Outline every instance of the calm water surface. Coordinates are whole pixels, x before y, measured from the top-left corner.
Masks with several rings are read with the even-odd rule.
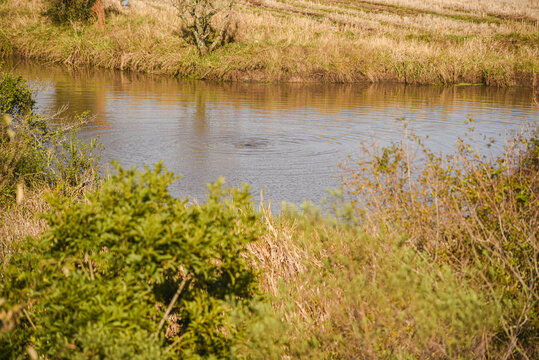
[[[14,60],[9,66],[29,80],[32,86],[38,90],[37,101],[39,112],[52,112],[66,104],[75,112],[90,110],[96,117],[83,128],[81,135],[86,139],[98,136],[104,146],[103,165],[116,158],[124,167],[150,165],[162,160],[169,169],[184,176],[170,188],[174,195],[204,198],[205,184],[224,176],[230,184],[250,183],[254,194],[265,188],[267,197],[277,204],[284,200],[299,203],[305,200],[317,201],[326,196],[326,188],[338,187],[340,173],[338,165],[359,155],[362,143],[384,145],[402,139],[403,127],[401,118],[405,118],[416,134],[427,139],[426,143],[434,151],[446,153],[454,149],[455,141],[469,130],[468,118],[472,115],[479,144],[483,136],[502,139],[510,132],[530,124],[536,127],[539,117],[538,108],[533,102],[530,90],[523,88],[498,89],[476,86],[446,87],[409,86],[392,84],[358,85],[213,83],[195,81],[183,81],[162,77],[152,77],[111,71],[73,70]],[[495,146],[487,151],[500,151],[499,147]]]

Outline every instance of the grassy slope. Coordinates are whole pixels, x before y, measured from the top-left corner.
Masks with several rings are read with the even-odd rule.
[[[539,70],[539,5],[535,2],[524,1],[518,2],[474,0],[466,1],[432,0],[382,0],[370,1],[336,0],[311,1],[305,0],[243,0],[236,5],[238,25],[236,41],[203,58],[199,57],[193,45],[188,44],[177,35],[178,23],[174,8],[161,1],[147,0],[134,1],[131,10],[122,10],[114,0],[105,0],[109,10],[105,31],[78,25],[61,28],[53,26],[42,15],[43,1],[4,0],[0,5],[0,51],[73,65],[88,64],[101,67],[132,70],[204,79],[271,81],[319,81],[342,82],[394,80],[409,83],[425,83],[444,84],[466,82],[500,86],[535,83],[534,76]]]

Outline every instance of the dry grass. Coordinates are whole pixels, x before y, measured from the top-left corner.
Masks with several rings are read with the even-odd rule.
[[[296,0],[247,0],[239,2],[236,7],[237,30],[234,42],[205,57],[199,57],[194,46],[179,37],[179,22],[172,4],[163,1],[147,0],[133,1],[131,9],[125,10],[115,1],[107,0],[108,14],[106,29],[102,32],[95,28],[76,25],[65,28],[55,28],[40,15],[44,0],[7,0],[0,7],[0,49],[44,60],[76,65],[87,64],[108,68],[126,69],[204,79],[276,81],[321,81],[342,82],[394,80],[409,83],[482,83],[501,86],[520,84],[532,85],[534,75],[539,71],[539,3],[535,1],[479,0],[467,1],[431,0],[426,2],[414,0],[369,1],[329,0],[320,1]]]
[[[413,143],[409,138],[388,152],[365,151],[366,157],[359,165],[350,167],[343,186],[354,201],[341,207],[340,221],[329,220],[313,210],[275,217],[261,206],[268,231],[260,242],[251,246],[257,265],[264,270],[261,279],[265,292],[269,294],[275,311],[288,326],[285,330],[271,330],[286,355],[296,358],[380,359],[533,359],[539,354],[537,331],[538,327],[539,248],[537,240],[539,209],[537,194],[539,182],[536,132],[532,131],[509,141],[505,153],[499,160],[489,160],[465,144],[454,156],[444,159],[419,151],[423,160],[413,158]]]
[[[485,358],[489,351],[488,344],[496,330],[497,319],[500,315],[499,304],[491,303],[465,279],[458,279],[455,274],[432,263],[426,258],[398,245],[398,238],[368,234],[360,230],[338,226],[312,214],[290,217],[266,217],[268,233],[260,242],[251,247],[262,273],[263,290],[269,295],[274,310],[286,325],[284,329],[274,328],[268,331],[267,340],[278,342],[282,353],[272,358],[349,359],[436,359],[457,358],[470,359]]]
[[[34,237],[38,236],[47,229],[46,221],[39,216],[48,211],[49,206],[45,199],[44,195],[48,190],[44,188],[40,189],[34,189],[25,193],[20,204],[14,203],[0,209],[0,263],[4,263],[8,259],[13,247],[30,236]]]

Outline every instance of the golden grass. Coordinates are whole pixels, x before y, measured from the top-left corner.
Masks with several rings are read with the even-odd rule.
[[[8,258],[14,246],[25,240],[29,236],[35,237],[40,235],[47,227],[46,221],[39,216],[43,214],[50,208],[43,195],[48,191],[44,188],[40,189],[34,189],[25,193],[20,204],[13,203],[6,207],[0,209],[0,263],[3,263]]]
[[[114,0],[104,1],[108,9],[106,29],[103,33],[93,26],[76,25],[56,28],[42,16],[43,0],[6,0],[0,7],[0,51],[72,65],[87,64],[106,68],[125,69],[203,79],[274,81],[320,81],[343,82],[394,80],[409,83],[482,83],[501,86],[521,84],[532,85],[534,75],[539,71],[539,6],[537,1],[480,0],[464,1],[435,0],[425,1],[412,0],[374,1],[327,0],[321,1],[295,0],[246,0],[237,3],[235,16],[238,25],[234,42],[205,57],[198,56],[196,49],[179,36],[179,24],[174,7],[168,2],[149,0],[133,1],[130,9],[125,10]]]
[[[266,223],[267,232],[259,242],[250,246],[257,267],[262,268],[261,281],[264,290],[270,297],[274,309],[287,328],[267,331],[290,358],[386,359],[533,359],[539,354],[537,345],[539,268],[537,261],[539,253],[537,238],[539,211],[537,192],[539,188],[537,131],[532,129],[508,142],[504,155],[496,161],[483,157],[464,143],[458,153],[443,160],[435,156],[422,161],[413,158],[414,145],[405,140],[391,153],[366,151],[365,159],[358,165],[349,167],[343,186],[354,201],[341,209],[342,220],[352,214],[352,223],[329,220],[312,209],[292,215],[271,216],[269,209],[261,207],[262,217]]]

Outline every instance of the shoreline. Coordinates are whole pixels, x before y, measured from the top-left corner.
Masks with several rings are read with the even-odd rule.
[[[156,9],[151,0],[136,2],[129,11],[116,10],[110,0],[104,32],[91,25],[55,26],[42,15],[43,1],[37,1],[30,4],[17,0],[6,0],[0,7],[0,57],[17,56],[52,63],[78,67],[85,66],[201,80],[284,83],[370,83],[391,82],[409,84],[436,85],[479,84],[498,87],[519,86],[537,87],[539,67],[539,33],[536,22],[497,17],[495,22],[487,14],[483,20],[488,27],[474,18],[469,21],[449,18],[447,14],[431,15],[431,21],[445,21],[443,30],[417,29],[411,25],[403,31],[402,25],[377,25],[380,29],[364,31],[357,18],[344,19],[339,27],[299,16],[296,8],[280,17],[268,18],[273,12],[255,13],[268,7],[254,5],[250,2],[240,4],[237,17],[239,29],[236,40],[203,57],[199,56],[194,45],[189,44],[177,34],[177,25],[173,16],[163,8]],[[417,21],[427,16],[420,8],[405,14]],[[297,38],[297,32],[303,30],[305,39]],[[302,28],[295,28],[297,22],[301,23]],[[291,34],[276,34],[278,30]]]
[[[87,69],[131,72],[148,76],[161,76],[174,78],[180,80],[190,80],[220,82],[233,82],[263,84],[396,84],[422,86],[440,86],[444,87],[459,86],[469,86],[504,87],[508,88],[513,87],[539,88],[539,77],[537,73],[531,73],[512,79],[506,84],[495,84],[464,79],[458,82],[438,82],[404,81],[394,74],[387,74],[375,80],[369,78],[361,75],[346,75],[353,80],[347,81],[341,81],[331,80],[335,77],[331,74],[325,76],[297,76],[289,79],[273,78],[268,74],[258,72],[246,73],[242,75],[235,73],[225,74],[220,77],[215,74],[207,74],[199,78],[195,74],[179,75],[185,73],[180,69],[170,72],[158,72],[142,68],[105,67],[98,64],[84,61],[71,63],[67,63],[61,59],[48,58],[38,55],[26,55],[23,50],[20,52],[0,53],[0,60],[4,60],[10,58],[22,59],[26,61],[33,61],[42,63],[48,65],[61,66],[76,69]]]

